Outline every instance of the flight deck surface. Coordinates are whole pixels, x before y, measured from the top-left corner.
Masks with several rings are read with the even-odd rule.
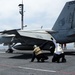
[[[14,53],[10,54],[12,53],[5,53],[5,51],[4,50],[0,50],[0,75],[75,75],[75,50],[65,50],[65,56],[67,60],[67,62],[65,63],[53,63],[51,62],[52,58],[52,55],[48,52],[50,51],[46,51],[44,52],[49,58],[49,59],[42,63],[40,62],[38,63],[35,58],[34,62],[29,62],[31,61],[32,51],[25,51],[27,52],[23,51],[25,52],[21,51],[23,52],[19,51],[14,51]]]

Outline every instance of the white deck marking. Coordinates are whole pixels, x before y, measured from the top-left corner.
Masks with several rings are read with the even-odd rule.
[[[16,66],[12,66],[4,64],[0,64],[0,66],[10,67],[15,68],[23,69],[36,71],[47,72],[57,72],[53,70],[42,69],[32,68],[28,67]]]
[[[38,71],[49,72],[57,72],[53,70],[52,70],[40,69],[33,68],[25,67],[18,66],[18,68],[30,70]]]

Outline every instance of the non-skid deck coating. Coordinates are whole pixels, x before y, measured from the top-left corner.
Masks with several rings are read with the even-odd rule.
[[[0,75],[75,75],[75,50],[65,50],[65,54],[67,61],[66,63],[53,63],[51,62],[52,58],[52,55],[48,52],[50,51],[46,51],[44,52],[49,58],[49,59],[43,63],[39,62],[39,63],[35,60],[34,62],[30,62],[32,55],[32,51],[25,51],[27,52],[23,51],[25,52],[21,51],[23,52],[19,51],[14,51],[14,53],[10,54],[9,53],[5,53],[5,50],[0,50]]]

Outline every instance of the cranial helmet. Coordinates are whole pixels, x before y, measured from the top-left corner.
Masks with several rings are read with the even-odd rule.
[[[34,48],[38,46],[36,45],[34,45]]]

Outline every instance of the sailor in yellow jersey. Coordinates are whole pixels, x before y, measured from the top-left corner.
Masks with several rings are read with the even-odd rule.
[[[38,46],[34,45],[34,49],[33,52],[35,52],[35,55],[38,55],[42,53],[42,51]]]
[[[41,59],[41,62],[45,62],[43,61],[48,59],[48,57],[46,55],[45,56],[39,46],[35,45],[34,46],[33,55],[31,61],[32,63],[36,57],[38,63]]]

